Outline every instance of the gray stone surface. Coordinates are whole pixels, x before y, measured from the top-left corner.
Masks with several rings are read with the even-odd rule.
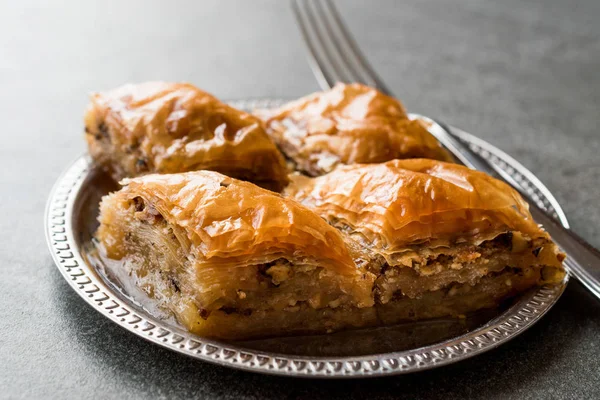
[[[45,244],[42,219],[46,198],[56,177],[84,148],[81,117],[89,91],[107,89],[125,82],[155,79],[190,81],[222,98],[278,96],[296,97],[318,89],[304,58],[303,49],[286,1],[83,1],[0,3],[0,119],[2,126],[0,153],[0,209],[4,212],[0,240],[0,398],[174,398],[178,397],[247,398],[487,398],[600,398],[600,304],[573,281],[556,307],[540,323],[510,343],[484,355],[453,366],[414,375],[382,379],[344,382],[284,379],[239,372],[192,360],[148,343],[101,317],[70,289],[53,264]],[[546,183],[563,205],[575,229],[594,244],[600,247],[600,140],[598,131],[600,96],[600,3],[596,0],[567,1],[421,0],[366,2],[356,0],[337,3],[375,67],[411,110],[434,116],[483,137],[519,159]]]

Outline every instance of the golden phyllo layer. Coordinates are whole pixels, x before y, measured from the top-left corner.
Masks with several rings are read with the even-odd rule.
[[[401,103],[397,100],[383,94],[375,89],[359,84],[344,84],[340,83],[330,90],[313,94],[292,102],[274,110],[258,110],[254,113],[265,121],[268,133],[298,168],[312,176],[317,176],[330,171],[339,164],[371,163],[385,162],[393,159],[422,157],[443,160],[452,160],[450,156],[427,130],[423,122],[409,119]]]
[[[343,166],[324,176],[313,178],[296,175],[284,193],[313,210],[332,225],[340,230],[366,254],[366,268],[378,277],[374,286],[375,301],[384,304],[403,298],[416,298],[437,290],[447,290],[450,295],[458,291],[451,288],[463,284],[475,286],[492,277],[501,276],[512,295],[535,284],[556,283],[564,277],[563,256],[547,234],[533,220],[524,201],[516,191],[504,183],[481,173],[459,165],[424,159],[390,161],[384,164]]]
[[[124,268],[130,268],[139,285],[154,297],[162,298],[165,303],[189,329],[210,334],[205,329],[221,316],[233,314],[243,318],[254,315],[254,319],[263,314],[276,311],[293,313],[302,310],[336,309],[342,307],[368,307],[373,305],[372,290],[374,275],[357,267],[339,232],[314,213],[294,201],[246,182],[236,180],[215,172],[199,171],[169,175],[149,175],[125,181],[123,189],[104,198],[101,204],[100,225],[97,236],[108,258],[122,260]],[[241,334],[233,329],[229,336]],[[301,324],[290,329],[303,329]]]
[[[265,131],[260,120],[249,114],[231,107],[188,83],[149,82],[136,85],[129,84],[108,92],[93,94],[85,117],[86,137],[92,157],[118,180],[127,177],[133,177],[149,173],[174,173],[205,169],[218,171],[227,175],[279,187],[286,181],[287,169],[283,158]]]
[[[343,166],[322,177],[312,178],[296,175],[285,193],[313,210],[333,225],[350,229],[357,239],[386,253],[402,252],[409,245],[424,241],[470,239],[486,238],[511,230],[516,230],[533,237],[546,237],[546,233],[539,228],[529,213],[527,204],[516,191],[506,184],[483,173],[471,170],[463,166],[426,159],[395,160],[380,164]]]

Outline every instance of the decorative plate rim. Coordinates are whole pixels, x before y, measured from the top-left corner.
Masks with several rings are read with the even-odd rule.
[[[403,351],[352,357],[320,357],[298,356],[258,351],[199,337],[182,329],[168,326],[153,316],[143,315],[125,302],[102,280],[85,260],[78,247],[72,223],[75,211],[74,204],[90,171],[91,159],[86,154],[73,162],[60,176],[51,191],[45,210],[45,232],[48,245],[56,265],[71,287],[89,304],[103,315],[119,325],[145,339],[186,355],[216,364],[248,371],[279,375],[321,378],[343,378],[372,377],[401,374],[434,368],[462,360],[495,348],[520,334],[540,319],[555,303],[564,291],[569,279],[568,274],[560,285],[544,286],[526,293],[513,306],[484,325],[468,333],[427,346]],[[534,175],[518,162],[492,145],[461,130],[451,127],[454,132],[469,143],[472,149],[513,175],[533,196],[539,205],[551,211],[568,228],[568,222],[559,204],[546,187]],[[239,108],[251,109],[278,106],[284,101],[277,99],[251,99],[231,103]]]

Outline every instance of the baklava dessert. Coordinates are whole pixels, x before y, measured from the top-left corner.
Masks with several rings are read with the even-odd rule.
[[[372,291],[380,323],[387,324],[409,319],[431,318],[447,315],[460,315],[483,308],[495,307],[500,301],[537,285],[558,283],[565,275],[562,265],[564,256],[546,233],[533,221],[526,203],[515,190],[501,181],[459,165],[424,159],[392,160],[382,164],[343,166],[324,176],[313,178],[296,175],[286,190],[286,194],[314,211],[342,233],[368,256],[364,268],[376,276]]]
[[[283,157],[266,133],[260,120],[252,115],[229,106],[190,84],[182,83],[149,82],[136,85],[131,84],[103,93],[96,93],[91,96],[91,102],[85,115],[85,130],[90,154],[97,164],[108,171],[116,180],[151,173],[172,173],[199,170],[214,170],[233,177],[251,181],[271,187],[280,188],[286,182],[287,168]]]
[[[184,327],[201,336],[228,339],[244,339],[283,335],[332,332],[345,329],[388,325],[402,321],[461,315],[492,307],[537,285],[558,283],[564,278],[563,255],[531,217],[526,203],[513,188],[480,172],[443,161],[451,158],[420,122],[409,120],[399,102],[363,85],[339,85],[327,92],[315,94],[276,110],[259,112],[264,121],[232,108],[189,84],[147,83],[95,95],[86,116],[86,131],[91,153],[96,162],[121,181],[123,188],[102,198],[96,239],[100,256],[109,259],[163,309],[171,312]],[[289,175],[283,158],[269,134],[297,169]]]
[[[206,337],[237,339],[299,333],[320,333],[352,328],[390,324],[407,320],[459,315],[494,306],[503,300],[537,285],[561,281],[564,273],[561,266],[562,254],[530,217],[524,202],[511,188],[480,173],[453,164],[417,159],[370,165],[346,166],[319,178],[296,177],[286,191],[289,198],[209,170],[169,175],[150,175],[124,181],[125,188],[102,199],[98,238],[107,257],[119,260],[139,286],[177,317],[191,331]]]
[[[395,159],[414,158],[428,158],[448,161],[452,161],[452,157],[429,132],[422,121],[409,119],[403,106],[399,101],[365,85],[340,83],[330,90],[313,94],[272,110],[258,110],[254,113],[265,121],[268,133],[291,161],[295,164],[296,168],[311,176],[317,176],[329,172],[339,164],[378,163]]]
[[[96,234],[102,253],[108,258],[121,261],[121,265],[147,294],[173,313],[181,324],[191,331],[204,336],[234,339],[304,332],[321,332],[376,324],[372,292],[374,274],[356,266],[354,260],[362,257],[345,244],[341,232],[329,225],[316,214],[292,200],[247,182],[240,181],[212,171],[198,171],[168,175],[148,175],[124,181],[125,188],[103,198],[100,207],[100,226]]]

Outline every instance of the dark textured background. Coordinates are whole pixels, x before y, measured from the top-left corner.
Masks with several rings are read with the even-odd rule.
[[[486,354],[449,367],[413,375],[362,381],[315,381],[278,378],[239,372],[196,361],[152,345],[114,325],[82,301],[67,285],[52,262],[43,235],[43,210],[50,188],[61,171],[84,150],[82,116],[88,92],[151,79],[190,81],[224,99],[273,96],[295,97],[319,89],[304,59],[303,48],[286,1],[107,1],[83,2],[75,0],[51,5],[4,1],[0,7],[0,119],[3,139],[0,146],[0,208],[3,213],[0,246],[0,398],[104,398],[184,397],[245,398],[457,398],[600,398],[600,304],[573,281],[558,304],[540,323],[512,342]],[[600,96],[600,0],[469,1],[417,0],[366,2],[338,1],[339,8],[378,71],[411,110],[432,115],[484,138],[519,159],[545,182],[562,204],[575,229],[594,244],[600,247],[600,140],[598,131]]]

